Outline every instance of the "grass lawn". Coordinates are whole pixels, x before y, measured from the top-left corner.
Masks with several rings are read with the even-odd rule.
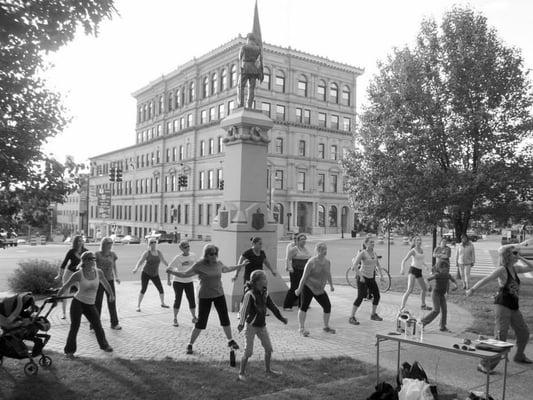
[[[347,357],[315,360],[281,361],[273,360],[273,366],[284,374],[277,377],[267,376],[264,372],[264,363],[251,362],[248,369],[249,379],[245,384],[236,380],[238,368],[231,368],[228,363],[175,362],[169,359],[161,361],[110,359],[101,360],[85,358],[67,359],[61,354],[48,353],[53,359],[53,365],[47,369],[40,366],[38,376],[26,377],[23,372],[24,360],[4,359],[4,364],[0,371],[0,399],[12,400],[75,399],[108,399],[121,400],[144,399],[244,399],[248,398],[279,399],[365,399],[372,393],[375,382],[375,367]],[[384,379],[392,383],[393,377],[385,375]]]

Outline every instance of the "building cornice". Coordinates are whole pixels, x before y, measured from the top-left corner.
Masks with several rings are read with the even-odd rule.
[[[179,66],[174,70],[167,74],[163,74],[158,78],[132,93],[132,97],[137,97],[148,91],[152,90],[154,86],[161,84],[170,79],[196,66],[222,54],[226,53],[232,49],[246,43],[246,39],[239,35],[239,36],[221,45],[198,58],[195,57],[191,60]],[[271,44],[264,42],[263,47],[266,52],[283,56],[290,56],[305,61],[317,64],[329,68],[336,69],[340,71],[353,74],[357,76],[364,74],[364,68],[357,67],[344,63],[332,60],[326,57],[315,55],[299,50]]]

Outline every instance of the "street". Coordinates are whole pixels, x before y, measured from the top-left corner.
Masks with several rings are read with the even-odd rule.
[[[60,263],[71,244],[48,244],[46,245],[32,246],[26,245],[0,250],[0,292],[8,290],[7,279],[17,267],[19,261],[39,258],[55,263]],[[332,263],[332,276],[343,278],[356,251],[361,248],[362,238],[349,238],[341,239],[330,236],[323,239],[312,237],[308,240],[307,246],[311,251],[317,242],[325,239],[328,246],[328,257]],[[140,273],[134,275],[131,271],[142,253],[146,248],[146,244],[126,245],[117,244],[112,247],[118,257],[117,267],[120,280],[130,281],[139,279]],[[493,267],[493,260],[490,254],[490,250],[495,250],[500,246],[499,236],[494,236],[474,243],[476,250],[476,265],[472,272],[474,276],[486,275]],[[401,238],[397,238],[390,247],[390,275],[398,275],[400,271],[400,262],[410,247],[403,244]],[[277,268],[285,277],[285,250],[288,242],[278,242]],[[160,249],[169,263],[178,251],[177,244],[159,244]],[[384,267],[388,267],[387,244],[386,240],[384,244],[376,242],[376,252],[382,256],[381,262]],[[431,245],[431,239],[428,235],[423,240],[423,248],[427,256],[426,261],[430,263]],[[200,255],[206,242],[200,241],[191,241],[191,249],[195,254]],[[98,251],[100,245],[94,242],[86,245],[90,251]],[[237,261],[221,259],[227,264]],[[452,262],[452,274],[454,271],[454,263]],[[452,248],[452,261],[455,253]]]

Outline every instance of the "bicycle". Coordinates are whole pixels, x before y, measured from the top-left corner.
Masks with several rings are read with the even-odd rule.
[[[380,291],[380,293],[384,293],[390,290],[391,284],[391,278],[389,272],[385,269],[380,267],[381,272],[382,276],[376,276],[376,282]],[[346,275],[345,273],[347,283],[354,288],[357,289],[357,275],[355,270],[350,266],[346,271]]]

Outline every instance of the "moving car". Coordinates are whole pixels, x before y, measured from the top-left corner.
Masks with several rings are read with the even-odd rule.
[[[154,230],[149,234],[145,236],[145,239],[148,240],[153,238],[157,239],[158,243],[166,242],[169,243],[173,243],[174,239],[174,237],[173,233],[167,233],[166,231],[162,230]]]
[[[141,242],[139,237],[132,235],[126,235],[121,239],[121,243],[124,244],[138,244]]]

